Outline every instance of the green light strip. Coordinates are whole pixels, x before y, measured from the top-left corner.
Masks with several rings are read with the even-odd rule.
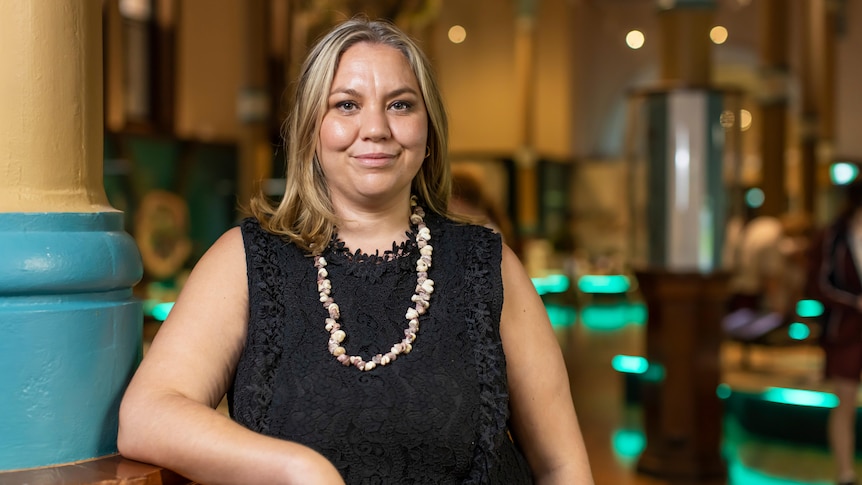
[[[765,390],[761,395],[762,399],[776,403],[815,407],[832,408],[838,406],[838,399],[834,394],[816,391],[797,389],[770,387]]]
[[[824,306],[818,300],[808,299],[803,300],[798,300],[796,307],[796,312],[800,317],[807,318],[812,318],[821,316],[824,311]]]
[[[617,355],[613,357],[611,364],[614,370],[623,373],[640,374],[644,374],[649,367],[649,363],[644,357],[624,355]]]
[[[629,278],[623,275],[583,275],[578,280],[578,288],[585,293],[595,293],[608,294],[625,293],[630,289],[631,285]]]
[[[562,293],[568,290],[570,283],[569,278],[561,274],[551,274],[544,277],[540,277],[530,278],[539,295],[544,295],[550,293]]]
[[[154,319],[164,322],[167,318],[174,305],[174,302],[168,302],[166,303],[161,303],[154,306],[152,310],[152,315]]]

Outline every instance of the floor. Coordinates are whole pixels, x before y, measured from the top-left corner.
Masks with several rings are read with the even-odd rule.
[[[644,475],[636,471],[638,455],[644,446],[639,405],[626,404],[624,375],[612,368],[611,361],[615,355],[643,355],[643,345],[646,326],[641,322],[591,322],[587,325],[578,317],[572,324],[557,327],[557,333],[569,370],[572,390],[596,483],[600,485],[671,485],[670,481]],[[832,460],[824,445],[795,443],[753,434],[728,415],[724,421],[723,454],[727,464],[727,479],[720,482],[730,485],[827,485],[832,483]],[[743,348],[735,342],[725,342],[721,349],[722,380],[736,391],[757,393],[768,387],[784,387],[828,392],[828,386],[819,377],[822,355],[815,345],[750,348],[745,365]],[[862,456],[857,461],[857,473],[862,477]],[[621,311],[622,316],[632,313]]]

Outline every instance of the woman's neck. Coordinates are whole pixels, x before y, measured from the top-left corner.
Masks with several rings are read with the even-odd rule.
[[[409,203],[401,206],[396,206],[383,210],[368,211],[362,210],[342,211],[338,213],[342,222],[336,229],[338,238],[353,252],[358,250],[365,254],[382,253],[392,249],[393,242],[399,244],[407,239],[406,233],[411,229],[409,218],[410,212]]]

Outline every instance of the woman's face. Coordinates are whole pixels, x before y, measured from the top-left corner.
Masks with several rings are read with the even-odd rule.
[[[318,156],[329,187],[334,207],[350,202],[362,204],[378,203],[409,194],[411,182],[423,163],[426,148],[428,125],[426,110],[417,79],[404,55],[394,48],[379,44],[359,43],[346,50],[341,57],[329,94],[327,107],[320,130]]]

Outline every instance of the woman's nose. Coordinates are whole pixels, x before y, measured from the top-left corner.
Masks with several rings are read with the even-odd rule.
[[[366,108],[362,113],[360,131],[362,138],[375,140],[388,138],[391,134],[388,118],[384,109],[374,108]]]

